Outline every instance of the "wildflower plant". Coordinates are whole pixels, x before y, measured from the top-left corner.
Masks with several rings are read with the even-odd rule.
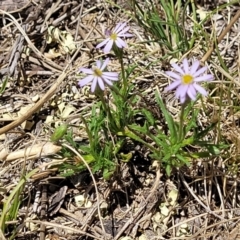
[[[124,67],[122,58],[122,54],[117,55],[122,67],[122,73],[121,75],[116,72],[112,72],[106,71],[110,60],[107,58],[101,61],[97,59],[95,66],[89,68],[81,67],[78,71],[87,75],[78,81],[78,85],[81,87],[91,84],[91,92],[95,94],[100,101],[93,104],[91,116],[88,120],[81,116],[81,119],[84,124],[84,128],[88,136],[89,144],[76,146],[83,154],[84,159],[92,166],[93,172],[101,170],[105,179],[107,179],[112,175],[116,168],[116,157],[125,139],[117,137],[117,133],[122,131],[133,119],[133,112],[131,108],[137,96],[130,96],[129,93],[132,89],[132,84],[127,83],[127,79],[135,68],[131,66]],[[123,47],[127,47],[127,44],[120,38],[133,36],[127,32],[130,27],[126,27],[126,23],[119,23],[110,34],[109,31],[107,38],[96,47],[99,48],[106,45],[104,49],[105,53],[109,52],[113,48],[114,52],[121,51]],[[68,169],[67,174],[73,174],[74,172],[82,170],[84,166],[81,163],[76,166],[65,164],[62,169]],[[104,91],[108,85],[109,89],[106,93],[112,95],[110,100],[105,97]],[[72,139],[70,135],[64,137],[72,146]]]
[[[207,96],[207,91],[197,83],[211,81],[213,80],[213,76],[212,74],[208,74],[202,75],[207,70],[206,66],[199,69],[200,63],[198,60],[194,62],[192,66],[190,67],[187,59],[186,58],[183,60],[183,64],[182,67],[174,63],[173,62],[172,66],[176,72],[170,71],[168,71],[165,73],[175,81],[169,85],[165,90],[167,91],[172,90],[176,90],[175,94],[176,98],[180,98],[180,101],[183,105],[189,97],[192,100],[196,100],[197,91],[198,92],[204,96]]]
[[[96,61],[96,67],[95,65],[92,69],[88,68],[80,68],[79,71],[84,73],[88,75],[83,79],[78,82],[79,86],[82,87],[92,82],[91,85],[91,92],[93,93],[97,91],[99,89],[103,91],[105,90],[105,84],[109,86],[112,86],[114,81],[118,81],[118,73],[116,72],[109,72],[105,71],[106,68],[109,62],[109,58],[108,58],[103,62],[99,60]]]
[[[106,38],[105,40],[97,45],[96,48],[100,48],[104,46],[104,53],[106,54],[113,50],[121,65],[121,71],[123,83],[123,87],[121,92],[122,93],[125,99],[127,95],[127,80],[125,74],[124,64],[123,59],[123,48],[127,48],[127,43],[122,39],[124,38],[128,38],[133,36],[132,34],[128,32],[130,28],[127,24],[126,22],[124,23],[118,23],[114,29],[113,31],[108,30],[105,32]]]
[[[189,100],[196,100],[197,92],[207,97],[207,91],[198,84],[200,82],[208,82],[213,80],[213,75],[209,74],[205,74],[207,67],[200,67],[200,61],[195,61],[192,66],[189,66],[189,61],[184,58],[182,67],[176,64],[172,65],[176,72],[168,71],[165,73],[175,81],[166,88],[167,91],[172,90],[176,90],[175,94],[176,98],[179,98],[182,105],[179,117],[179,121],[174,121],[164,104],[159,90],[156,93],[156,101],[167,123],[168,128],[168,132],[166,135],[159,127],[157,121],[149,110],[143,108],[142,111],[146,118],[144,125],[140,126],[135,123],[127,126],[122,134],[127,136],[145,145],[152,153],[151,155],[153,159],[159,160],[165,168],[169,176],[173,167],[180,167],[183,165],[189,165],[191,159],[203,157],[209,157],[213,155],[219,154],[221,148],[227,147],[220,144],[213,144],[205,140],[203,140],[206,136],[215,126],[215,123],[211,124],[202,131],[198,129],[197,122],[200,109],[194,109],[194,102]],[[191,145],[205,150],[196,153],[186,149]],[[147,136],[147,138],[152,140],[155,144],[151,145],[147,142],[146,142],[142,136]],[[153,126],[154,132],[148,130]]]
[[[93,173],[100,171],[102,172],[105,179],[109,178],[111,176],[111,172],[114,172],[116,165],[115,156],[119,149],[118,145],[122,146],[120,140],[117,145],[111,138],[111,134],[109,134],[109,130],[106,121],[107,117],[105,111],[101,108],[102,102],[98,102],[93,105],[90,119],[85,119],[82,115],[81,118],[83,125],[81,128],[85,130],[87,134],[89,143],[76,143],[73,139],[73,134],[70,130],[64,137],[64,140],[70,145],[81,152],[84,159],[92,168]],[[60,170],[64,176],[70,176],[78,172],[86,169],[84,164],[76,159],[75,163],[70,162],[66,162],[60,166]],[[72,153],[67,150],[64,146],[62,152],[63,156],[73,158]]]
[[[100,48],[104,46],[104,50],[103,50],[105,54],[109,53],[113,47],[116,47],[120,49],[127,47],[127,43],[121,38],[132,37],[133,35],[129,33],[128,32],[130,27],[125,25],[127,25],[127,23],[118,23],[116,27],[115,27],[113,31],[108,30],[105,32],[106,38],[105,40],[97,45],[96,48]]]
[[[90,119],[81,118],[89,139],[89,146],[78,146],[84,152],[83,156],[91,163],[94,171],[101,170],[107,180],[116,169],[118,156],[125,141],[129,138],[142,144],[150,150],[152,159],[159,160],[169,176],[173,167],[179,167],[185,164],[189,164],[191,159],[198,157],[208,157],[218,153],[221,146],[211,144],[203,140],[210,130],[214,128],[214,124],[201,131],[197,127],[196,123],[200,110],[194,108],[194,103],[197,99],[197,92],[207,97],[207,91],[198,83],[213,81],[213,75],[209,74],[205,74],[207,67],[200,67],[200,62],[196,61],[191,65],[189,60],[184,59],[182,65],[172,64],[174,71],[167,71],[166,75],[170,77],[173,81],[165,90],[170,91],[176,90],[175,95],[182,105],[179,117],[179,121],[174,121],[164,104],[159,91],[156,94],[156,102],[167,123],[168,131],[163,131],[158,125],[158,120],[154,118],[152,113],[147,107],[140,110],[145,117],[144,125],[140,125],[135,122],[134,117],[139,110],[135,111],[134,106],[140,99],[140,95],[136,94],[135,88],[130,79],[135,68],[135,65],[125,67],[122,48],[127,46],[121,37],[130,37],[129,30],[125,23],[119,23],[112,32],[109,32],[107,38],[96,47],[100,48],[104,46],[104,52],[108,53],[112,48],[119,61],[121,69],[121,74],[114,72],[109,72],[106,70],[109,62],[109,58],[103,61],[97,60],[96,65],[92,68],[80,68],[79,71],[88,75],[79,81],[79,86],[82,87],[91,83],[91,92],[96,94],[100,101],[93,105],[92,115]],[[208,150],[197,153],[186,150],[189,145],[195,145]],[[110,87],[108,92],[111,98],[106,98],[103,92],[108,85]],[[155,144],[150,144],[146,139],[150,139]],[[155,130],[150,130],[152,126]]]

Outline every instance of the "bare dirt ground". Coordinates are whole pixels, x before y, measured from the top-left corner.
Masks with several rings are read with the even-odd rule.
[[[57,125],[67,121],[76,126],[80,124],[79,113],[84,112],[87,117],[95,97],[88,93],[89,89],[79,89],[77,74],[78,69],[101,55],[95,48],[98,39],[102,39],[102,27],[113,27],[117,22],[129,20],[133,15],[129,1],[117,1],[118,7],[105,1],[44,0],[24,1],[0,1],[1,28],[0,43],[0,66],[1,84],[8,78],[5,90],[0,96],[0,209],[24,176],[35,168],[36,170],[23,186],[20,206],[14,221],[7,221],[5,229],[0,235],[0,239],[9,239],[14,233],[14,239],[47,239],[51,240],[64,239],[137,239],[141,240],[162,239],[240,239],[239,212],[239,175],[227,177],[219,162],[209,163],[195,163],[189,168],[181,168],[173,172],[170,178],[163,174],[158,165],[151,162],[147,150],[136,144],[126,146],[124,152],[133,154],[130,162],[120,164],[116,175],[108,181],[104,181],[100,173],[94,175],[97,191],[88,170],[68,177],[63,176],[60,166],[64,163],[77,163],[78,159],[64,158],[59,154],[62,146],[49,141],[51,135]],[[146,100],[156,117],[162,117],[151,101],[153,94],[153,89],[157,84],[161,90],[165,80],[158,72],[167,65],[167,61],[149,71],[144,70],[144,65],[156,60],[161,52],[161,48],[153,44],[139,44],[148,37],[134,20],[130,20],[131,32],[137,36],[128,40],[129,47],[126,61],[138,62],[142,74],[135,79],[140,92],[149,92]],[[238,28],[234,27],[219,45],[219,49],[230,70],[236,68],[239,63],[239,38],[240,24],[237,20]],[[214,29],[218,35],[240,8],[238,3],[232,7],[219,12],[216,22],[208,23],[205,28]],[[87,135],[75,126],[74,131],[75,141],[87,141]],[[174,112],[175,103],[172,96],[165,96],[165,100]],[[199,3],[196,8],[208,10],[212,8],[214,4]],[[192,55],[204,56],[200,46]],[[117,64],[112,56],[112,70],[119,70]],[[226,137],[231,138],[228,126],[226,122]],[[213,111],[214,106],[209,106],[209,111]],[[149,53],[147,60],[143,57]],[[236,138],[231,142],[236,143]],[[0,210],[0,215],[5,213]]]

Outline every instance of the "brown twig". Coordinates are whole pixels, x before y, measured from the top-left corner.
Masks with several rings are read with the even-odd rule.
[[[47,226],[57,227],[58,228],[66,230],[77,233],[82,234],[84,236],[88,236],[94,239],[99,240],[103,240],[103,238],[99,238],[93,235],[78,229],[71,227],[66,226],[64,225],[51,222],[35,220],[30,220],[32,219],[28,220],[29,219],[25,220],[25,223],[28,223],[43,224]]]
[[[114,238],[114,240],[118,240],[126,230],[134,221],[135,219],[139,219],[145,212],[144,211],[146,207],[149,203],[154,195],[159,186],[160,177],[161,177],[160,169],[158,168],[156,176],[156,179],[154,184],[151,190],[149,195],[145,201],[142,207],[141,205],[138,210],[134,213],[133,217],[128,220],[121,228],[117,234]]]
[[[62,81],[66,78],[67,74],[67,73],[63,71],[64,72],[60,75],[55,83],[41,99],[27,112],[21,117],[17,119],[16,120],[0,129],[0,135],[5,133],[14,128],[18,126],[26,120],[42,107],[44,103],[48,101],[53,95],[58,87],[61,85]]]
[[[28,44],[29,48],[31,48],[31,49],[40,59],[44,59],[44,60],[47,64],[51,66],[58,72],[62,72],[63,69],[57,64],[45,57],[35,46],[29,38],[25,31],[24,30],[15,18],[10,14],[0,9],[0,14],[2,15],[6,15],[10,18],[11,18],[13,22],[17,28],[23,36]]]
[[[26,120],[42,107],[44,103],[48,101],[54,94],[57,89],[61,84],[66,77],[68,73],[67,70],[76,56],[80,50],[80,47],[75,53],[65,68],[66,69],[61,69],[61,74],[56,81],[42,98],[26,113],[21,117],[9,124],[0,129],[0,135],[5,133],[14,128],[18,126]],[[56,71],[59,71],[59,66],[53,62],[45,58],[40,51],[36,48],[22,28],[13,16],[4,11],[0,10],[0,14],[5,14],[9,16],[13,21],[19,30],[22,34],[29,45],[34,52],[40,57],[44,59],[45,63],[46,63],[54,68],[57,66]]]
[[[230,30],[233,25],[240,17],[240,10],[238,10],[238,11],[227,26],[220,35],[217,40],[216,44],[218,44],[221,42],[224,37]],[[203,64],[208,59],[214,50],[215,48],[215,44],[213,43],[212,42],[212,46],[202,58],[201,61]]]
[[[213,211],[202,202],[193,191],[188,184],[185,179],[183,175],[183,174],[180,173],[180,177],[183,183],[189,192],[199,204],[200,205],[210,214],[214,215],[216,217],[221,220],[223,220],[225,219],[221,216],[220,216]]]

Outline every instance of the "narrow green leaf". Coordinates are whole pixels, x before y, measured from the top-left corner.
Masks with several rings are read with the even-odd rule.
[[[167,165],[166,168],[166,173],[169,177],[171,175],[172,167],[171,165]]]
[[[136,131],[140,133],[147,134],[148,132],[147,126],[146,125],[142,126],[140,126],[136,124],[132,124],[132,125],[127,126],[132,130]]]
[[[2,94],[5,90],[8,80],[8,77],[6,77],[3,81],[0,91],[0,94]]]
[[[169,128],[170,133],[172,138],[175,140],[176,136],[177,136],[176,131],[176,127],[175,122],[174,122],[172,117],[167,110],[161,98],[159,92],[158,94],[157,90],[155,94],[157,102],[159,106],[162,111]]]
[[[179,154],[176,154],[176,156],[181,162],[182,163],[186,164],[188,167],[190,164],[190,163],[188,159],[183,156]]]
[[[195,139],[201,139],[205,136],[212,130],[213,130],[217,123],[216,121],[215,123],[211,123],[207,128],[202,131],[198,131],[196,135]]]
[[[150,124],[152,127],[155,123],[155,120],[151,112],[145,109],[142,109],[142,112],[145,116],[147,120]]]

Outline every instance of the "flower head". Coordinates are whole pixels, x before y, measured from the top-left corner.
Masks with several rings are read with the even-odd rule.
[[[202,75],[207,70],[207,66],[199,68],[200,64],[200,61],[195,61],[190,67],[187,59],[184,59],[181,67],[175,63],[171,65],[177,73],[170,71],[168,71],[165,73],[175,81],[169,85],[165,90],[168,91],[176,89],[176,90],[175,94],[176,98],[180,98],[180,102],[183,103],[185,102],[187,98],[194,100],[196,99],[196,96],[198,92],[203,95],[206,96],[207,94],[206,90],[198,84],[198,83],[206,81],[211,81],[214,79],[213,75],[209,74]]]
[[[106,54],[109,53],[112,48],[114,44],[119,48],[121,49],[128,46],[127,45],[126,42],[124,42],[121,38],[126,37],[130,37],[134,36],[126,31],[128,31],[130,27],[125,27],[127,23],[118,23],[114,30],[112,31],[107,30],[106,33],[107,38],[102,42],[96,46],[96,48],[100,48],[104,46],[105,45],[104,49],[104,53]]]
[[[103,62],[99,60],[96,61],[96,67],[95,65],[92,69],[86,68],[80,68],[79,70],[84,73],[89,74],[85,78],[79,81],[79,86],[82,87],[86,85],[91,82],[92,82],[91,87],[91,92],[95,92],[96,88],[98,87],[102,90],[106,89],[105,88],[105,84],[111,86],[113,85],[112,81],[118,81],[118,73],[116,72],[104,72],[105,69],[108,64],[109,60],[109,58],[108,58]]]

